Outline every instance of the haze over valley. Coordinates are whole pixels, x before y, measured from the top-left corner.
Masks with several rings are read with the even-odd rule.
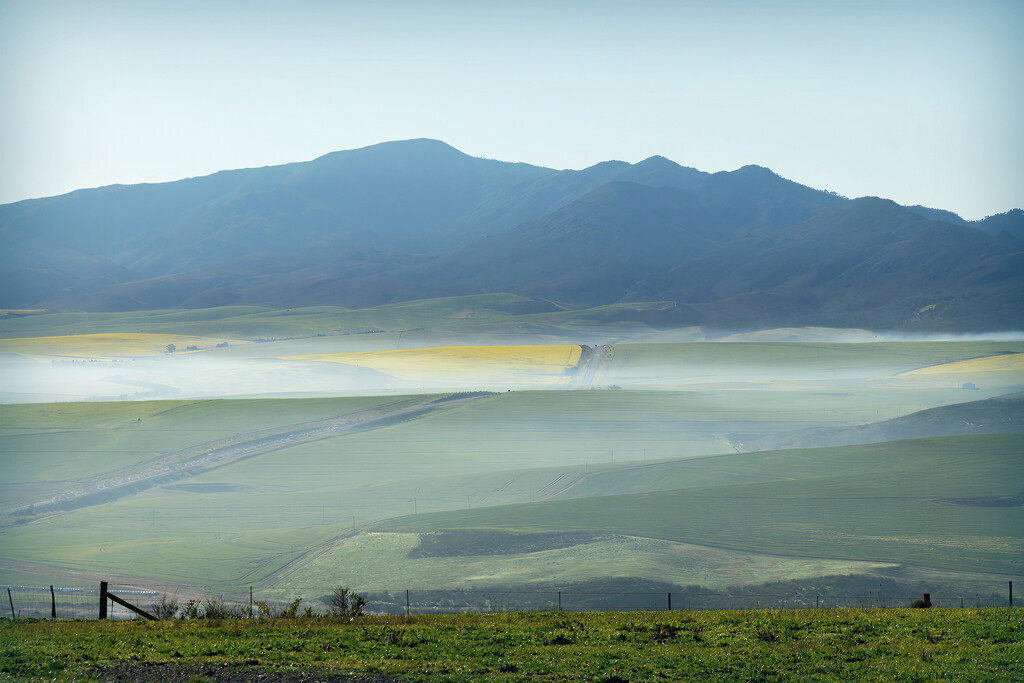
[[[326,154],[312,161],[227,171],[172,182],[108,186],[0,205],[0,578],[12,585],[90,585],[105,579],[186,596],[259,594],[281,600],[326,595],[340,584],[368,595],[377,611],[400,611],[403,590],[437,591],[437,609],[539,608],[546,604],[495,602],[497,594],[577,593],[582,607],[648,607],[646,595],[675,593],[693,606],[714,607],[736,598],[806,606],[823,596],[839,602],[870,589],[876,604],[900,604],[921,593],[987,604],[1024,570],[1024,215],[1020,208],[970,221],[944,209],[816,189],[754,164],[712,174],[656,155],[635,163],[609,160],[576,171],[475,157],[436,139],[414,138]]]

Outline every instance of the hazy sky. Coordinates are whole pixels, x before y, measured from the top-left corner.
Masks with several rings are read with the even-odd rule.
[[[413,137],[439,138],[471,155],[563,168],[581,168],[606,159],[640,160],[656,153],[705,171],[729,170],[754,162],[799,182],[851,196],[873,195],[949,209],[973,219],[1024,205],[1024,0],[750,1],[436,1],[240,2],[226,1],[0,0],[0,203],[107,184],[164,181],[236,168],[306,160],[336,150]]]

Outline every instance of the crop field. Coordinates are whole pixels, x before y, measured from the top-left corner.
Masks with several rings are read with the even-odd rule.
[[[602,343],[661,334],[642,324],[615,321],[621,314],[663,309],[667,304],[660,302],[616,304],[581,310],[567,310],[553,303],[510,294],[487,294],[403,302],[359,310],[325,306],[278,310],[254,306],[234,306],[188,310],[165,310],[107,313],[40,312],[34,315],[6,316],[0,337],[34,337],[73,333],[130,332],[166,333],[254,340],[366,334],[384,332],[405,333],[414,338],[419,334],[454,333],[461,337],[488,334],[510,334],[521,339],[533,336],[554,338],[572,336],[588,343]]]
[[[0,339],[0,353],[14,353],[30,356],[78,358],[104,358],[150,356],[169,353],[168,346],[173,345],[175,351],[186,353],[189,346],[195,346],[196,350],[207,349],[228,341],[224,339],[171,334],[137,333],[100,333],[92,334]]]
[[[988,376],[994,373],[1001,375],[1008,373],[1019,374],[1024,372],[1024,353],[1009,353],[998,355],[940,364],[911,371],[906,374],[921,375],[946,374]]]
[[[395,331],[485,328],[510,324],[517,327],[526,324],[554,327],[587,315],[587,311],[563,311],[550,303],[543,306],[548,312],[538,315],[529,313],[539,305],[535,300],[509,294],[489,294],[405,302],[357,310],[331,306],[324,306],[279,310],[253,306],[235,306],[189,310],[166,310],[113,313],[86,313],[54,312],[20,317],[8,316],[0,333],[1,337],[20,337],[47,336],[59,333],[86,333],[138,331],[246,339],[291,338],[307,336],[357,334],[381,331]]]
[[[424,533],[442,529],[481,528],[515,531],[597,531],[796,556],[883,562],[904,562],[952,570],[1024,575],[1024,507],[986,504],[985,500],[1017,496],[1024,488],[1024,438],[1017,434],[891,442],[869,446],[736,455],[651,465],[653,469],[679,468],[676,477],[687,480],[687,470],[721,469],[729,476],[762,476],[762,482],[710,484],[705,480],[693,488],[607,496],[593,495],[573,500],[403,517],[378,526],[381,530]],[[614,490],[629,475],[619,472],[594,476]]]
[[[0,333],[0,402],[30,402],[242,397],[308,397],[567,386],[577,344],[613,344],[591,384],[625,389],[731,391],[730,400],[743,401],[737,390],[786,392],[787,400],[802,401],[821,415],[825,404],[812,398],[827,396],[838,421],[877,420],[961,400],[955,390],[968,382],[978,387],[977,399],[1024,388],[1024,373],[1007,355],[1024,353],[1024,342],[1004,341],[832,343],[695,342],[643,344],[644,338],[700,338],[696,331],[656,331],[637,324],[608,325],[585,317],[610,312],[553,310],[536,313],[520,313],[542,303],[507,294],[406,303],[356,311],[327,307],[274,311],[254,307],[114,314],[48,313],[5,320]],[[952,364],[978,358],[962,367]],[[202,352],[183,352],[192,345]],[[172,342],[177,351],[165,352]]]
[[[1024,342],[923,342],[836,343],[790,343],[712,342],[681,344],[653,344],[637,343],[617,345],[608,377],[610,382],[635,380],[658,381],[658,370],[668,370],[668,378],[688,379],[692,382],[721,382],[729,378],[737,382],[763,381],[776,379],[799,380],[835,380],[890,377],[929,367],[929,374],[944,374],[949,363],[993,356],[1002,360],[985,362],[1005,363],[1006,370],[1017,374],[1016,381],[1020,382],[1020,361],[1008,360],[1004,355],[1024,353]]]
[[[386,397],[289,400],[278,400],[97,402],[50,404],[17,404],[0,407],[0,460],[4,474],[0,490],[3,507],[43,500],[70,487],[83,485],[102,476],[144,464],[160,456],[187,455],[197,448],[261,430],[318,420],[372,408],[394,400]]]
[[[286,448],[98,506],[79,509],[0,531],[5,559],[74,567],[96,571],[115,566],[119,573],[229,588],[266,581],[281,587],[312,586],[342,569],[352,581],[372,578],[411,581],[431,562],[402,560],[377,548],[368,557],[352,527],[416,512],[376,528],[415,533],[446,528],[490,528],[533,531],[580,530],[607,532],[618,537],[581,555],[579,548],[531,556],[452,561],[419,574],[454,585],[516,579],[527,581],[595,577],[615,566],[643,575],[714,582],[777,578],[784,567],[793,573],[868,571],[867,565],[908,562],[971,573],[1022,573],[1019,508],[974,507],[938,499],[1011,496],[1024,486],[1019,476],[1022,445],[1019,435],[908,441],[876,446],[655,460],[663,448],[678,447],[670,432],[656,435],[657,427],[682,433],[697,423],[678,424],[669,418],[693,398],[681,393],[674,402],[656,392],[512,392],[388,428]],[[343,399],[299,401],[206,402],[219,411],[206,414],[202,403],[164,404],[168,433],[150,432],[168,440],[217,437],[224,433],[202,431],[234,417],[250,429],[273,415],[278,422],[339,412]],[[732,558],[694,563],[686,544],[717,546]],[[639,437],[635,444],[619,443],[619,463],[605,447],[629,432]],[[154,402],[75,405],[82,408],[154,406]],[[134,412],[106,424],[130,425]],[[557,425],[543,417],[560,406]],[[592,437],[589,463],[582,436]],[[70,416],[81,424],[91,419],[80,412]],[[627,406],[634,417],[633,425],[622,416]],[[349,398],[348,409],[368,406]],[[288,566],[288,579],[278,578],[282,566]],[[425,512],[462,509],[437,516]],[[531,450],[541,442],[551,450]]]
[[[614,321],[630,304],[576,312],[521,297],[496,295],[415,302],[358,311],[329,307],[274,311],[256,307],[112,314],[45,313],[5,317],[0,336],[0,370],[4,375],[0,423],[0,581],[24,583],[35,575],[74,586],[105,575],[228,591],[253,584],[272,594],[327,589],[337,575],[364,589],[552,584],[615,577],[718,586],[840,575],[938,577],[967,584],[1024,574],[1020,495],[1023,445],[1020,434],[930,438],[862,446],[747,453],[759,438],[887,420],[922,410],[1024,391],[1024,341],[834,343],[826,330],[780,330],[775,337],[821,339],[814,342],[700,341],[700,329],[660,330]],[[587,543],[497,555],[409,557],[424,534],[448,529],[592,534]],[[610,344],[589,387],[579,381],[580,344]],[[645,339],[687,339],[682,343],[645,343]]]
[[[580,346],[554,345],[520,345],[516,346],[461,346],[400,350],[290,356],[285,360],[306,360],[336,363],[369,368],[404,380],[434,382],[461,383],[510,382],[515,384],[549,382],[566,379],[568,371],[575,367],[580,358],[581,350]]]
[[[339,580],[359,591],[461,589],[490,590],[509,585],[531,588],[548,587],[611,577],[646,577],[680,585],[696,584],[715,589],[738,585],[846,574],[873,573],[892,564],[796,557],[732,550],[646,537],[608,534],[586,542],[532,552],[489,553],[442,556],[412,557],[421,540],[418,533],[368,532],[343,539],[278,580],[274,586],[283,595],[313,594]],[[505,538],[500,532],[493,532],[497,544]]]

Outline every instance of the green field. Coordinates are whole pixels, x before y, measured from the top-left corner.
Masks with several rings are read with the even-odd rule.
[[[405,517],[377,526],[381,530],[423,533],[443,529],[478,528],[524,531],[596,531],[784,555],[881,562],[904,562],[952,570],[1017,575],[1024,573],[1024,506],[1007,507],[949,502],[1014,496],[1024,490],[1024,435],[1001,435],[892,442],[865,447],[851,447],[725,456],[645,466],[635,480],[628,471],[596,474],[593,485],[584,484],[574,500]],[[626,489],[648,491],[629,495],[606,495]]]
[[[7,679],[72,681],[120,676],[117,680],[226,680],[212,676],[230,676],[271,681],[291,681],[317,674],[359,681],[358,675],[394,676],[403,681],[596,681],[602,683],[676,680],[957,681],[1019,681],[1024,647],[1021,609],[997,609],[941,609],[571,613],[557,612],[362,618],[349,625],[326,619],[214,620],[147,622],[0,622],[0,675]]]
[[[119,391],[143,400],[12,403],[0,406],[0,582],[90,584],[98,575],[231,592],[252,585],[277,593],[326,589],[340,577],[363,590],[572,583],[614,577],[722,587],[838,575],[941,578],[943,585],[992,585],[1024,574],[1021,505],[1024,439],[1020,434],[983,434],[832,448],[748,453],[748,442],[805,429],[857,425],[1023,390],[1020,341],[723,342],[645,343],[644,339],[701,338],[700,330],[660,331],[635,323],[614,323],[632,304],[576,312],[520,297],[497,295],[417,302],[357,311],[326,307],[277,312],[254,307],[113,314],[46,313],[3,318],[1,337],[31,351],[31,337],[103,333],[177,334],[251,342],[127,360],[89,348],[90,359],[3,356],[8,396],[96,397]],[[350,364],[288,357],[452,345],[610,344],[591,385],[583,390],[515,390],[466,373],[444,390],[496,392],[436,405],[439,389]],[[591,541],[537,552],[410,558],[425,533],[448,529],[596,533]],[[345,427],[369,416],[381,419],[356,429]],[[829,331],[809,330],[807,337],[825,340]]]
[[[1024,386],[1024,368],[996,372],[984,367],[916,376],[906,373],[951,361],[1024,352],[1024,341],[995,341],[841,343],[825,341],[828,330],[809,330],[806,336],[823,341],[798,343],[706,342],[700,329],[660,330],[629,320],[629,314],[665,306],[661,303],[626,304],[568,311],[548,302],[499,294],[408,302],[362,310],[322,307],[278,311],[256,307],[230,307],[189,311],[155,311],[120,313],[46,313],[2,318],[0,326],[0,371],[5,377],[0,402],[34,402],[243,397],[296,397],[430,393],[472,389],[502,391],[551,384],[548,375],[523,373],[518,384],[510,371],[445,378],[447,367],[425,368],[410,378],[351,364],[319,362],[308,357],[464,345],[614,344],[614,349],[593,384],[627,389],[783,392],[789,397],[832,397],[826,402],[810,406],[819,417],[831,413],[836,421],[876,420],[963,399],[956,395],[964,381],[980,387],[976,398],[992,397]],[[126,357],[124,349],[113,348],[105,355],[92,340],[69,341],[64,352],[50,341],[32,346],[33,338],[97,334],[193,335],[197,351]],[[666,339],[682,339],[693,343],[646,343]],[[847,331],[835,330],[835,339],[849,338]]]
[[[114,313],[86,313],[50,312],[32,315],[3,317],[0,327],[0,338],[6,338],[110,332],[140,332],[184,334],[247,339],[295,338],[316,335],[360,334],[384,331],[436,332],[504,331],[520,335],[524,333],[563,335],[576,326],[587,332],[610,330],[643,331],[641,324],[598,323],[623,311],[654,310],[665,307],[664,303],[617,304],[582,310],[568,310],[550,302],[542,302],[511,294],[488,294],[404,302],[359,310],[325,306],[278,310],[252,306],[239,306],[192,310],[166,310]]]

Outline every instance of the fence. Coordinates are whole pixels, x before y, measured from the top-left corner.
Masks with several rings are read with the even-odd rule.
[[[522,611],[629,611],[842,608],[881,608],[910,607],[926,595],[887,594],[881,590],[858,595],[813,594],[793,595],[685,591],[681,592],[592,592],[545,590],[526,591],[504,590],[410,590],[392,591],[362,591],[366,613],[398,615]],[[101,587],[86,588],[15,586],[0,587],[0,599],[6,596],[7,605],[0,605],[0,616],[20,618],[97,618]],[[1013,603],[1011,581],[1008,595],[1000,596],[990,592],[969,594],[928,594],[931,606],[941,608],[976,607],[998,607]],[[211,592],[206,600],[234,607],[234,613],[241,615],[260,615],[258,604],[267,597],[248,589],[242,592]],[[112,583],[106,590],[147,611],[166,594]],[[324,595],[302,601],[298,613],[309,607],[316,613],[325,613],[329,608],[328,590]],[[106,615],[110,619],[135,619],[137,614],[113,601],[108,601]],[[271,597],[267,602],[281,608],[291,601]],[[198,614],[202,613],[204,600],[193,598]],[[169,595],[183,604],[187,601],[181,596]]]
[[[22,618],[50,618],[55,614],[58,619],[97,618],[100,593],[100,586],[86,588],[54,587],[46,586],[23,586],[11,585],[0,587],[0,616]],[[161,593],[125,586],[118,586],[110,585],[109,590],[131,602],[149,607],[159,597]],[[131,619],[137,616],[129,610],[115,603],[108,603],[108,618],[117,619]]]

